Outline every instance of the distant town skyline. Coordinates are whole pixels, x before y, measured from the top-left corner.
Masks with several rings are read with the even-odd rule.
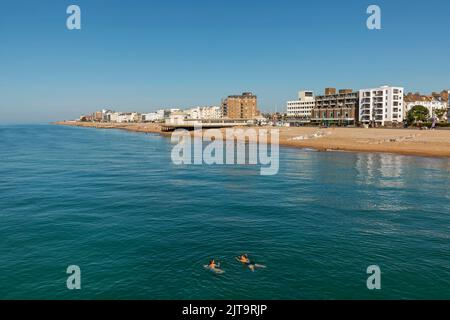
[[[229,1],[221,3],[209,1],[170,1],[158,2],[126,1],[66,1],[46,0],[37,2],[19,1],[3,1],[0,13],[0,38],[4,49],[0,51],[0,95],[1,123],[44,122],[76,118],[81,114],[105,108],[127,111],[150,112],[162,108],[208,105],[220,106],[222,98],[248,91],[258,96],[258,109],[262,111],[286,111],[286,101],[295,99],[299,90],[312,90],[317,94],[323,93],[325,87],[361,89],[386,85],[404,87],[406,92],[419,92],[423,94],[450,89],[450,66],[448,62],[450,19],[450,2],[435,0],[415,2],[405,1],[375,1],[382,11],[382,30],[368,30],[366,26],[368,2],[319,0],[314,2],[290,1]],[[75,3],[81,8],[82,30],[66,29],[66,7]]]

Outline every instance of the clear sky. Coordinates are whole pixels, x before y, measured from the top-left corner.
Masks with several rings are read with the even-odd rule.
[[[284,110],[286,101],[296,98],[297,90],[310,89],[320,94],[326,86],[357,89],[387,84],[404,86],[406,90],[427,93],[450,88],[450,0],[408,0],[316,0],[312,1],[216,0],[168,0],[162,1],[120,0],[1,0],[0,6],[0,122],[41,122],[75,118],[82,114],[106,107],[122,111],[151,111],[161,107],[187,107],[197,105],[218,105],[223,97],[249,90],[258,95],[259,107],[264,111]],[[382,12],[382,30],[373,31],[366,29],[366,9],[371,4],[380,5]],[[81,6],[82,30],[70,31],[66,28],[66,9],[71,3]]]

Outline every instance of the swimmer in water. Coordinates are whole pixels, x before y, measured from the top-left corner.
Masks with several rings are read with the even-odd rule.
[[[261,265],[255,263],[249,259],[248,254],[243,254],[235,258],[237,259],[237,260],[245,265],[253,272],[255,271],[255,268],[265,268],[265,266]]]
[[[220,263],[216,263],[215,259],[211,259],[208,264],[204,266],[206,268],[218,274],[221,274],[225,272],[224,270],[220,269]]]
[[[239,255],[238,259],[241,263],[245,264],[249,264],[250,263],[250,259],[249,259],[247,254],[244,254],[240,256]]]
[[[220,266],[218,263],[217,265],[214,259],[211,259],[208,265],[209,268],[214,269],[215,269],[215,268]]]

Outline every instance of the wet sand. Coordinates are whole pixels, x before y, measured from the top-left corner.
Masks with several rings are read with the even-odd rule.
[[[279,129],[279,145],[300,148],[310,148],[322,151],[342,151],[394,153],[408,155],[439,157],[450,157],[450,130],[433,130],[433,131],[410,129],[374,129],[352,128],[327,128],[323,129],[315,127],[282,127],[278,128],[270,127],[253,127],[257,130],[262,129]],[[65,122],[57,122],[54,124],[62,125],[99,128],[104,129],[118,129],[136,132],[155,133],[170,136],[170,133],[162,132],[160,125],[151,123],[135,123],[125,124],[64,121]]]

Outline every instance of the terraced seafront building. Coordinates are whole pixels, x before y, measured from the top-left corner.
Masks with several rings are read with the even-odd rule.
[[[351,89],[342,89],[337,92],[335,88],[326,88],[324,95],[315,96],[315,105],[312,112],[311,122],[316,124],[335,125],[355,125],[358,120],[359,110],[359,92],[355,92]]]
[[[405,118],[407,114],[414,106],[419,106],[417,105],[423,106],[428,109],[430,117],[438,117],[438,113],[443,112],[444,112],[443,117],[443,119],[447,120],[448,105],[447,101],[442,101],[434,99],[427,101],[422,101],[404,102],[405,106],[403,112],[404,119]]]

